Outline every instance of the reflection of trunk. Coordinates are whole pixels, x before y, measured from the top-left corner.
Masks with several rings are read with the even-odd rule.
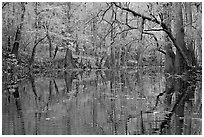
[[[181,134],[183,133],[184,115],[184,105],[189,93],[189,90],[187,90],[187,82],[186,82],[179,78],[180,79],[175,79],[174,87],[175,91],[175,102],[173,107],[170,108],[172,109],[168,111],[171,113],[167,114],[166,114],[165,118],[161,124],[160,127],[160,132],[163,133],[163,129],[169,125],[170,124],[169,122],[174,113],[176,114],[174,116],[175,120],[175,124],[174,126],[175,130],[175,134]]]
[[[169,111],[170,107],[171,109],[171,105],[172,101],[171,103],[172,98],[172,94],[175,92],[174,87],[175,82],[174,78],[170,77],[169,79],[166,75],[166,81],[165,94],[166,92],[165,97],[164,103],[165,105],[165,110],[168,111]]]
[[[38,97],[36,92],[35,81],[32,75],[31,77],[30,75],[29,79],[31,83],[32,89],[33,92],[35,96],[36,105],[37,107],[37,99]]]
[[[18,118],[20,119],[20,123],[21,123],[20,127],[21,128],[17,127],[18,128],[21,130],[17,131],[18,133],[16,134],[20,133],[19,134],[25,135],[25,131],[24,118],[23,116],[21,103],[19,94],[18,87],[16,87],[15,89],[15,93],[14,91],[13,93],[15,100],[17,110]],[[18,124],[17,126],[19,126]]]
[[[111,100],[110,98],[111,104],[111,112],[110,116],[112,123],[112,130],[113,134],[112,132],[113,135],[117,135],[116,120],[116,116],[115,105],[115,101],[116,100],[112,99],[112,97],[115,97],[115,86],[114,88],[115,82],[115,73],[113,70],[111,74],[110,85],[110,87],[111,97],[112,95]]]
[[[177,107],[175,110],[175,134],[177,135],[181,135],[183,133],[184,119],[184,104],[185,104],[183,100]],[[175,91],[176,101],[178,101],[185,95],[182,93],[187,92],[186,89],[187,86],[186,85],[181,79],[177,79],[175,85]]]

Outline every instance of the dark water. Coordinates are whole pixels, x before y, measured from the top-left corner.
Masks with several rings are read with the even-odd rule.
[[[179,78],[166,77],[162,71],[154,70],[148,71],[140,70],[124,71],[109,71],[75,72],[66,72],[56,77],[31,77],[14,85],[8,84],[3,84],[2,103],[2,134],[8,134],[15,135],[19,134],[40,135],[57,134],[61,135],[65,134],[82,135],[90,134],[97,135],[103,134],[114,135],[138,134],[137,135],[147,134],[151,135],[156,134],[182,134],[186,135],[195,134],[201,134],[202,124],[202,93],[201,82],[186,82]],[[3,78],[4,83],[6,83]]]

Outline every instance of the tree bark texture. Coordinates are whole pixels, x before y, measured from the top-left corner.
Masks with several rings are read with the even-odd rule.
[[[64,67],[68,69],[70,69],[74,68],[74,64],[73,60],[72,51],[68,48],[67,47],[65,58],[65,62]]]
[[[23,2],[19,3],[21,4],[21,15],[20,20],[21,18],[20,23],[20,24],[21,25],[17,26],[17,29],[15,37],[15,41],[13,45],[12,52],[10,53],[15,54],[16,57],[18,57],[19,46],[21,38],[21,33],[23,26],[24,17],[25,13],[25,3]]]
[[[196,61],[194,50],[193,41],[192,33],[193,35],[192,26],[192,15],[191,6],[191,2],[188,2],[184,3],[185,5],[186,21],[187,26],[186,27],[186,34],[187,36],[186,41],[186,45],[189,52],[188,53],[189,58],[192,63],[193,66],[196,66],[197,62],[196,64]]]
[[[181,2],[175,3],[173,3],[174,7],[175,14],[174,17],[175,17],[174,20],[175,20],[174,25],[174,29],[176,41],[176,43],[179,47],[184,53],[186,56],[187,54],[187,50],[184,43],[184,35],[183,20],[182,11]],[[176,50],[175,65],[176,73],[179,74],[180,74],[185,71],[186,67],[185,60],[181,54],[178,50],[178,49]]]
[[[165,32],[164,36],[165,44],[165,52],[166,50],[165,59],[165,72],[170,73],[174,73],[174,67],[175,55],[172,49],[172,45],[170,40],[167,34]],[[171,32],[171,11],[172,11],[171,7],[171,3],[164,3],[163,6],[163,12],[164,22],[166,25],[169,32]]]

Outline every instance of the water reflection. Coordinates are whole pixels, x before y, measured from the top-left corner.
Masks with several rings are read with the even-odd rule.
[[[26,80],[19,83],[15,83],[7,85],[3,85],[2,110],[3,115],[2,134],[32,134],[40,135],[57,134],[61,135],[66,134],[79,134],[83,135],[88,134],[98,135],[102,134],[113,135],[125,135],[129,134],[133,135],[148,134],[201,134],[201,117],[202,111],[201,104],[201,83],[197,82],[191,83],[182,80],[181,78],[164,76],[163,72],[138,70],[139,71],[132,70],[113,71],[108,70],[104,71],[97,71],[87,72],[69,71],[58,77],[35,77],[31,76]]]

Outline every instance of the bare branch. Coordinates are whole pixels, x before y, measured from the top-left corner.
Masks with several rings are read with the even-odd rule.
[[[112,3],[104,12],[102,15],[102,17],[101,22],[103,20],[106,13],[113,5]]]
[[[143,34],[147,34],[153,36],[156,42],[157,46],[157,50],[162,53],[165,54],[166,54],[166,52],[162,50],[161,49],[159,45],[158,41],[156,37],[153,33],[145,32],[143,32]]]
[[[91,21],[97,17],[99,17],[100,12],[102,12],[102,10],[100,10],[97,14],[96,16],[95,16],[85,23],[85,25],[86,25],[91,22]]]
[[[8,4],[10,3],[8,2],[3,2],[2,5],[3,3],[2,9]]]
[[[36,13],[37,16],[43,12],[46,12],[50,10],[48,9],[44,9]]]
[[[34,46],[35,47],[43,40],[48,36],[46,34],[44,37],[39,40],[38,41]]]
[[[148,31],[165,31],[162,29],[150,29],[146,30],[143,30],[147,32]]]
[[[128,28],[130,29],[125,29],[120,32],[116,33],[114,37],[114,40],[117,36],[117,35],[121,34],[121,33],[135,29],[138,29],[136,28]]]
[[[165,31],[170,38],[176,48],[181,55],[182,56],[189,67],[193,67],[192,66],[186,54],[185,53],[178,44],[177,44],[175,39],[171,32],[169,31],[165,23],[159,21],[155,18],[151,18],[143,15],[132,10],[128,8],[122,7],[119,5],[117,5],[114,1],[113,4],[117,7],[121,9],[129,12],[133,14],[134,17],[141,17],[142,19],[150,21],[160,25],[163,29],[163,31]]]
[[[157,19],[148,17],[134,11],[128,8],[125,8],[118,5],[114,2],[112,3],[117,7],[121,9],[129,12],[133,14],[133,16],[138,17],[140,17],[144,19],[144,20],[148,20],[154,22],[158,24],[161,24]]]

